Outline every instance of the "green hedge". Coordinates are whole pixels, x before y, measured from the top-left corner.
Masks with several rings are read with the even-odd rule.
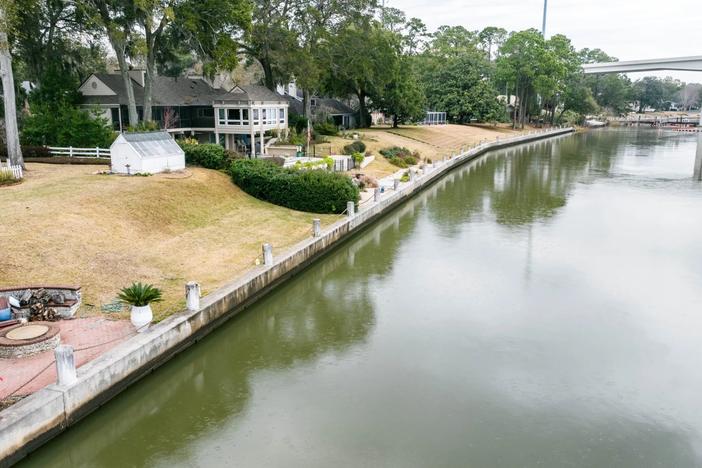
[[[238,160],[231,163],[230,171],[233,182],[246,192],[255,197],[282,206],[296,210],[317,213],[340,213],[344,211],[348,201],[359,202],[359,190],[347,176],[321,170],[311,170],[287,168],[283,168],[265,161],[253,159],[254,160]]]
[[[185,153],[185,159],[187,164],[200,166],[205,168],[221,170],[226,169],[231,161],[234,157],[231,153],[220,145],[216,144],[191,144],[178,142]]]

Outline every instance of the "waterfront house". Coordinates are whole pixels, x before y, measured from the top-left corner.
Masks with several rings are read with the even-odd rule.
[[[310,99],[310,108],[313,122],[322,122],[331,121],[338,127],[345,129],[355,128],[356,124],[356,110],[342,101],[338,99],[328,97],[312,96]],[[294,82],[284,85],[277,86],[277,93],[284,97],[289,104],[290,112],[299,115],[304,115],[304,105],[303,96],[301,90],[297,88]]]
[[[240,85],[228,90],[214,87],[201,77],[175,77],[155,76],[153,86],[153,119],[160,127],[175,137],[184,136],[195,138],[202,143],[218,143],[228,149],[252,156],[264,154],[273,130],[282,131],[287,128],[289,103],[284,97],[262,86],[254,85]],[[84,106],[99,107],[114,129],[121,132],[127,129],[128,121],[126,89],[120,74],[96,73],[89,76],[79,87]],[[139,70],[130,71],[138,112],[141,119],[144,88],[144,72]]]

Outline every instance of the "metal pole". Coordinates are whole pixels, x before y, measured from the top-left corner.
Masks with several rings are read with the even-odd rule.
[[[543,18],[542,25],[542,35],[545,40],[546,36],[545,34],[546,30],[547,8],[547,6],[548,0],[544,0]]]

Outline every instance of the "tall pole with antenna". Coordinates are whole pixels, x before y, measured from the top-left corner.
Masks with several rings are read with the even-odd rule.
[[[547,6],[548,0],[544,0],[543,17],[542,24],[542,28],[541,33],[542,31],[542,35],[545,39],[546,26],[547,14]]]

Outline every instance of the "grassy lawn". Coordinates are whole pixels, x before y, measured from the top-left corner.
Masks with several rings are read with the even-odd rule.
[[[183,174],[164,174],[147,177],[129,177],[94,175],[105,166],[84,166],[28,164],[23,184],[0,188],[0,201],[6,233],[0,255],[0,286],[32,284],[80,284],[84,290],[81,314],[99,314],[103,305],[113,301],[119,288],[136,281],[153,283],[164,290],[164,302],[154,305],[156,320],[180,309],[184,303],[184,282],[191,280],[198,281],[205,292],[212,291],[254,266],[263,242],[271,243],[276,254],[310,235],[312,217],[320,217],[323,225],[329,225],[339,217],[297,212],[254,199],[237,188],[224,173],[192,167]]]
[[[475,144],[484,139],[494,140],[497,136],[504,137],[521,133],[512,129],[507,125],[500,125],[496,127],[489,125],[444,125],[442,126],[401,126],[395,129],[388,127],[376,127],[359,131],[360,138],[367,146],[367,150],[376,156],[375,161],[361,171],[376,178],[381,178],[392,174],[399,169],[380,155],[379,150],[389,147],[396,146],[405,147],[413,151],[418,151],[423,159],[437,159],[456,151],[462,146]],[[343,147],[353,140],[337,137],[327,137],[329,143],[320,144],[316,146],[316,154],[340,154]]]

